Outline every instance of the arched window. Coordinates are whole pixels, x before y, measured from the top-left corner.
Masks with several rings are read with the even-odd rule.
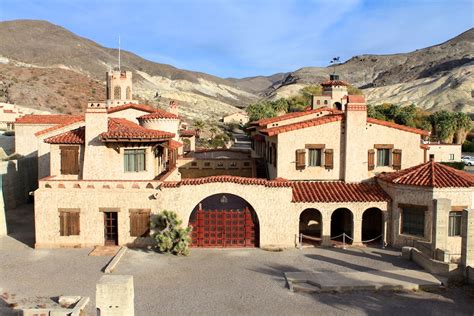
[[[126,99],[129,100],[131,99],[131,88],[128,86],[126,89]]]
[[[117,85],[114,89],[114,99],[121,99],[121,88],[118,86]]]

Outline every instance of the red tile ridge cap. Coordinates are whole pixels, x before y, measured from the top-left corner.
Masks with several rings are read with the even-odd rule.
[[[287,180],[283,179],[273,180],[269,180],[261,178],[251,178],[235,176],[225,175],[218,176],[212,176],[199,178],[185,179],[178,181],[173,181],[163,182],[163,187],[168,188],[174,188],[179,187],[185,185],[197,185],[213,183],[232,183],[246,185],[260,185],[268,187],[291,187],[291,182]]]

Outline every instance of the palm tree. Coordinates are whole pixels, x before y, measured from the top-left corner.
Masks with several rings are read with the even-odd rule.
[[[216,127],[214,126],[212,126],[209,130],[209,131],[211,134],[211,138],[214,138],[214,136],[217,132],[218,131]]]
[[[194,125],[196,131],[196,135],[199,139],[201,133],[205,127],[206,124],[202,121],[202,120],[199,119],[195,120],[193,125]]]

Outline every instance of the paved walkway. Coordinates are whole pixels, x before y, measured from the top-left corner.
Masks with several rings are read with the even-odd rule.
[[[398,251],[386,249],[353,249],[314,248],[301,250],[294,249],[281,252],[269,252],[258,249],[192,249],[190,257],[178,257],[158,254],[152,251],[128,250],[113,273],[134,275],[136,315],[181,315],[185,314],[226,315],[242,314],[257,315],[343,315],[392,314],[415,315],[433,314],[472,315],[474,311],[474,289],[470,287],[443,290],[432,292],[382,292],[303,294],[294,294],[287,289],[284,272],[304,272],[344,273],[380,271],[396,271],[404,269],[419,269],[415,264],[401,258]],[[93,316],[95,309],[95,285],[103,274],[102,270],[109,261],[111,257],[87,256],[93,248],[73,249],[34,249],[28,246],[34,243],[32,224],[27,220],[32,218],[32,205],[11,211],[8,215],[11,237],[0,237],[0,296],[5,293],[16,296],[18,302],[38,296],[53,297],[61,295],[77,295],[91,297],[87,311]],[[0,298],[0,311],[3,302]]]

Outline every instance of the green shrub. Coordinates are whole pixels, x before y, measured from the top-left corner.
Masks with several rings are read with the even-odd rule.
[[[465,165],[464,162],[440,162],[443,164],[456,169],[460,170],[464,170]]]
[[[463,143],[462,148],[462,152],[472,152],[470,153],[474,152],[474,142],[467,140]]]
[[[175,212],[165,210],[156,216],[151,222],[151,226],[154,231],[152,235],[156,242],[160,252],[167,253],[171,253],[175,255],[182,255],[186,256],[189,255],[189,245],[191,241],[190,234],[192,230],[192,227],[181,228],[182,222]]]

